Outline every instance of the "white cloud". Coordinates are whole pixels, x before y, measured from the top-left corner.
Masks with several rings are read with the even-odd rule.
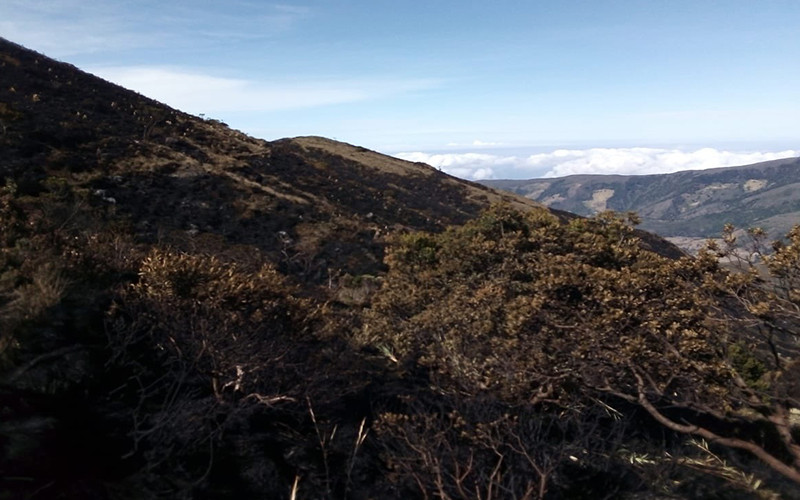
[[[558,150],[552,153],[532,155],[526,159],[526,165],[533,167],[547,167],[544,177],[558,177],[579,174],[616,174],[633,175],[663,173],[669,173],[686,170],[702,170],[710,168],[737,166],[800,155],[800,151],[789,150],[778,152],[735,152],[706,148],[686,152],[674,149],[636,148],[595,148],[587,150]]]
[[[744,165],[777,159],[800,156],[800,150],[787,150],[775,152],[736,152],[705,148],[692,151],[683,151],[676,149],[639,148],[594,148],[590,149],[562,149],[525,156],[508,156],[472,153],[455,153],[433,154],[419,152],[399,153],[395,155],[399,158],[427,163],[458,177],[475,180],[491,178],[524,178],[557,177],[580,174],[615,174],[632,175],[670,173],[685,170],[701,170],[711,168]]]
[[[313,15],[312,8],[285,4],[271,4],[246,0],[230,0],[224,4],[200,6],[185,2],[129,2],[123,1],[89,2],[82,0],[3,0],[0,4],[0,36],[42,52],[52,57],[73,57],[81,54],[105,52],[113,54],[123,50],[150,48],[169,48],[215,44],[221,42],[273,38],[286,34]]]
[[[493,176],[493,172],[491,168],[481,168],[472,172],[472,180],[478,180],[491,179]]]
[[[92,73],[169,105],[190,113],[221,114],[227,112],[262,112],[313,107],[375,99],[433,87],[437,83],[432,80],[373,79],[316,81],[312,83],[278,82],[268,82],[212,76],[198,72],[162,67],[104,67],[88,69]]]

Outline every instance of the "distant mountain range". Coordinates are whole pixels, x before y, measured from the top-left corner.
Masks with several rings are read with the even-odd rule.
[[[800,221],[800,158],[788,158],[743,166],[653,175],[577,175],[564,177],[522,180],[493,180],[481,181],[484,185],[509,191],[539,202],[549,207],[582,215],[591,215],[605,210],[636,211],[642,219],[641,228],[659,234],[687,248],[692,248],[695,240],[717,237],[727,222],[739,228],[762,227],[774,238],[782,237],[792,226]]]

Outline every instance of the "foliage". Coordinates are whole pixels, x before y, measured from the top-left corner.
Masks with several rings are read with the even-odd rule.
[[[169,487],[184,490],[193,482],[198,486],[213,465],[213,450],[220,445],[220,434],[232,425],[240,425],[242,409],[261,404],[270,406],[296,400],[298,378],[292,363],[292,351],[306,340],[305,329],[315,321],[308,302],[294,297],[294,291],[270,264],[249,273],[211,256],[190,255],[155,249],[141,263],[138,281],[120,295],[107,320],[111,356],[109,365],[128,374],[128,382],[117,390],[120,398],[131,400],[117,417],[132,422],[129,434],[133,447],[129,454],[143,457],[146,464],[145,472],[159,476],[166,470],[172,470]],[[208,459],[191,469],[185,465],[198,455]]]
[[[529,405],[510,406],[486,399],[459,398],[437,403],[424,397],[409,404],[404,410],[382,413],[375,425],[393,481],[409,492],[441,498],[542,498],[549,493],[556,496],[567,494],[577,499],[591,490],[611,495],[624,487],[637,487],[638,480],[620,458],[613,456],[620,445],[622,434],[629,422],[608,418],[602,407],[580,414],[574,411],[544,412]]]
[[[98,408],[90,401],[94,396],[104,360],[99,355],[105,339],[102,320],[108,297],[108,287],[130,275],[137,249],[115,223],[109,223],[106,212],[92,209],[82,191],[58,179],[44,178],[21,191],[13,179],[7,177],[5,189],[0,189],[0,413],[0,471],[2,498],[26,497],[41,489],[45,495],[56,490],[67,496],[86,496],[95,487],[93,474],[107,474],[118,462],[115,438],[96,440],[89,438],[98,433]]]
[[[522,214],[498,205],[474,221],[439,234],[405,236],[397,239],[387,258],[391,268],[356,341],[375,346],[397,365],[426,367],[437,391],[456,397],[495,399],[509,404],[538,406],[549,411],[589,412],[599,404],[643,412],[671,431],[705,439],[719,446],[748,451],[791,480],[799,483],[797,428],[790,415],[799,405],[789,374],[796,366],[796,334],[800,321],[790,316],[794,277],[799,269],[794,243],[780,246],[766,262],[775,279],[761,279],[756,272],[728,273],[710,253],[674,261],[643,250],[626,218],[610,213],[562,224],[545,211]],[[742,351],[764,329],[765,341],[777,362],[769,363],[770,350]],[[780,348],[774,339],[783,334]]]
[[[66,178],[45,177],[20,190],[10,178],[0,194],[0,399],[4,419],[0,426],[0,478],[12,498],[42,492],[75,497],[169,497],[259,496],[336,498],[399,497],[484,498],[583,498],[641,492],[689,497],[772,498],[773,491],[797,491],[776,479],[775,470],[792,479],[798,435],[797,292],[800,273],[800,229],[767,254],[762,234],[753,230],[743,246],[728,227],[721,247],[711,247],[696,259],[668,260],[643,249],[634,232],[635,216],[611,214],[562,222],[545,210],[522,213],[497,205],[472,222],[440,232],[395,235],[386,258],[386,275],[341,275],[336,287],[300,288],[260,254],[197,238],[194,253],[138,241],[111,205],[99,204]],[[755,454],[765,466],[731,449]]]
[[[630,227],[608,214],[592,220],[575,220],[564,226],[546,212],[515,213],[499,206],[478,220],[436,236],[402,238],[388,257],[392,270],[375,302],[361,341],[387,344],[398,357],[411,357],[435,370],[442,390],[474,394],[489,391],[510,401],[569,398],[577,389],[585,386],[626,391],[636,386],[635,373],[648,372],[661,391],[686,391],[687,403],[697,399],[718,398],[725,369],[717,360],[725,339],[714,335],[704,322],[707,297],[685,277],[695,269],[679,270],[692,264],[674,262],[640,249]]]

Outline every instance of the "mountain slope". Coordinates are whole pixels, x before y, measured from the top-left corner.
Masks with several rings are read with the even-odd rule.
[[[198,245],[198,239],[212,235],[230,243],[254,246],[309,278],[321,279],[329,267],[353,273],[374,272],[381,267],[381,239],[387,231],[402,229],[440,230],[450,224],[463,223],[493,202],[504,201],[523,209],[538,206],[528,200],[450,177],[428,166],[406,162],[343,143],[310,137],[268,142],[247,137],[217,121],[193,117],[5,41],[0,41],[0,120],[2,124],[0,178],[13,178],[23,192],[34,193],[43,189],[42,180],[54,176],[93,194],[94,204],[114,203],[114,211],[135,226],[139,237],[151,242],[159,238],[181,248]]]
[[[705,238],[718,237],[724,224],[731,223],[740,228],[761,226],[773,237],[782,237],[800,218],[800,158],[788,158],[744,166],[680,172],[669,174],[634,176],[610,175],[580,175],[549,179],[483,181],[485,185],[516,193],[551,207],[584,215],[590,215],[606,209],[637,212],[642,219],[642,228],[667,237],[692,237]]]
[[[185,114],[6,41],[0,41],[0,118],[2,122],[0,178],[12,177],[23,192],[36,193],[47,177],[55,177],[92,193],[93,203],[101,205],[113,200],[115,213],[129,221],[143,241],[161,240],[180,248],[196,248],[204,238],[214,237],[233,244],[254,246],[290,271],[320,282],[331,269],[353,274],[373,273],[382,268],[382,240],[387,233],[399,230],[441,230],[446,226],[465,222],[493,203],[503,202],[524,210],[542,205],[530,200],[449,176],[425,164],[407,162],[348,144],[317,137],[303,137],[269,142],[251,138],[215,120],[205,120]],[[649,246],[668,255],[680,255],[671,245],[643,234]]]

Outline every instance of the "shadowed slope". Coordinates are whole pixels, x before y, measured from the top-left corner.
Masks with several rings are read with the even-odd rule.
[[[0,44],[0,119],[3,126],[0,177],[13,179],[23,192],[36,193],[49,175],[91,192],[98,206],[113,202],[115,213],[133,224],[141,241],[165,241],[180,248],[201,248],[210,237],[232,244],[252,245],[283,264],[286,271],[301,272],[305,278],[322,279],[332,268],[354,273],[375,272],[381,268],[383,234],[400,229],[442,230],[446,225],[463,223],[493,202],[505,201],[519,208],[539,206],[535,202],[453,178],[426,165],[407,162],[354,146],[321,138],[307,137],[269,142],[245,136],[219,121],[196,118],[3,40]]]

